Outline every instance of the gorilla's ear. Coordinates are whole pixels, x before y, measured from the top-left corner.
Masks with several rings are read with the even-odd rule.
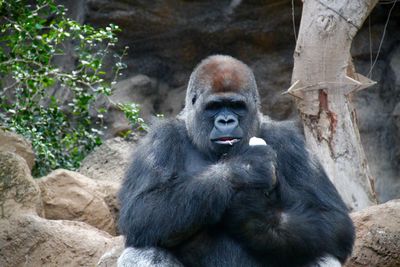
[[[197,94],[194,94],[191,100],[192,105],[194,105],[197,99]]]

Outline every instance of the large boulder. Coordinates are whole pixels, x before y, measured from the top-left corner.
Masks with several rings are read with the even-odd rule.
[[[119,136],[125,132],[131,130],[132,126],[125,116],[118,105],[123,104],[140,103],[140,117],[147,120],[157,112],[155,112],[154,103],[158,101],[157,99],[165,95],[169,88],[165,84],[161,84],[154,79],[149,78],[148,76],[139,74],[117,82],[113,87],[113,94],[107,97],[103,96],[99,97],[96,101],[96,108],[106,108],[106,112],[104,114],[103,123],[108,127],[104,130],[105,138],[109,138]],[[91,115],[96,115],[95,113]]]
[[[373,266],[386,267],[395,267],[400,266],[400,256],[399,252],[400,246],[400,200],[394,200],[384,204],[373,206],[358,212],[353,213],[351,215],[357,230],[356,235],[356,242],[352,256],[346,265],[346,267],[369,267]]]
[[[0,151],[0,266],[4,267],[35,266],[95,266],[101,256],[112,248],[121,245],[123,241],[122,237],[113,237],[109,234],[83,222],[60,220],[49,220],[42,217],[41,191],[35,180],[31,177],[29,168],[25,160],[17,154],[9,152]],[[112,187],[104,187],[100,190],[108,190]],[[95,196],[92,201],[97,201]],[[46,195],[49,191],[44,191]]]
[[[40,189],[31,176],[29,168],[26,161],[18,155],[10,152],[0,151],[0,218],[6,219],[12,216],[17,212],[28,212],[33,213],[42,211],[41,210]]]
[[[98,180],[121,181],[130,161],[130,157],[132,152],[135,147],[138,137],[134,137],[133,141],[128,141],[122,138],[118,137],[106,141],[89,154],[82,162],[79,172],[88,177]]]
[[[1,219],[0,238],[1,250],[0,255],[0,266],[8,267],[25,266],[94,266],[102,255],[111,248],[121,243],[122,237],[114,237],[87,224],[82,222],[59,220],[48,220],[40,217],[34,214],[20,214],[7,220]]]
[[[105,231],[113,235],[116,235],[115,210],[117,210],[115,196],[120,183],[104,181],[95,181],[76,172],[59,169],[51,173],[47,176],[37,180],[40,187],[44,209],[44,218],[56,220],[56,219],[80,221],[85,222],[97,228]]]
[[[35,155],[32,149],[32,147],[30,143],[18,134],[12,132],[6,131],[0,128],[0,151],[8,151],[17,154],[22,157],[26,161],[31,171],[35,163]]]

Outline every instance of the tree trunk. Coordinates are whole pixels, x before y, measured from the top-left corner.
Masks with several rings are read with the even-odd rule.
[[[355,72],[351,60],[350,49],[353,38],[378,0],[304,0],[301,23],[294,58],[294,67],[292,79],[292,85],[287,92],[295,97],[297,106],[302,119],[307,143],[312,152],[316,154],[349,208],[353,210],[358,210],[376,203],[376,198],[374,188],[374,180],[370,173],[365,154],[363,150],[357,125],[355,111],[351,103],[351,94],[375,83]]]

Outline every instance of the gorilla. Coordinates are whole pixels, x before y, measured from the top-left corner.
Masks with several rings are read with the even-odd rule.
[[[249,67],[240,61],[229,56],[215,55],[204,59],[192,72],[188,85],[184,110],[175,118],[158,122],[138,146],[119,193],[120,209],[119,227],[126,239],[126,248],[118,261],[119,266],[265,266],[269,267],[340,266],[351,253],[354,240],[354,228],[345,205],[320,164],[307,150],[302,137],[291,122],[275,122],[261,114],[259,96],[254,76]],[[251,145],[251,140],[256,140],[256,145]]]

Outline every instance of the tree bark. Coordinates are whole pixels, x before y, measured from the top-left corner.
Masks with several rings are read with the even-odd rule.
[[[364,21],[379,0],[304,0],[302,16],[296,48],[294,54],[294,67],[292,79],[292,85],[287,92],[295,97],[297,106],[304,125],[305,137],[310,149],[317,155],[332,181],[351,210],[358,210],[376,203],[376,198],[374,188],[374,180],[369,170],[366,157],[361,144],[356,118],[356,114],[351,102],[351,96],[353,92],[366,88],[374,83],[362,75],[355,73],[351,60],[350,51],[352,40]]]

